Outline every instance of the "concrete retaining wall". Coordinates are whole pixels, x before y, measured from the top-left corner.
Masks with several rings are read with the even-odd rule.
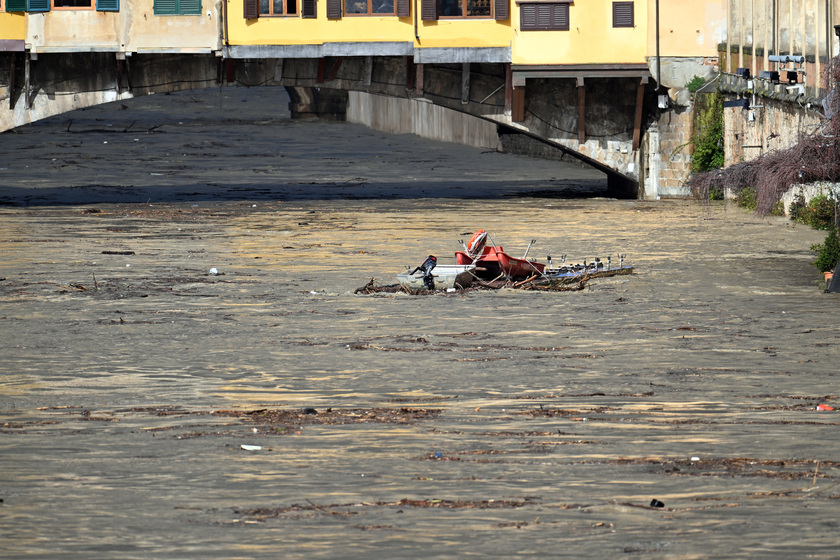
[[[462,144],[481,148],[498,149],[500,145],[496,124],[476,117],[438,106],[424,100],[395,98],[353,91],[350,90],[346,116],[348,122],[358,123],[382,132],[396,134],[415,134],[424,138]]]

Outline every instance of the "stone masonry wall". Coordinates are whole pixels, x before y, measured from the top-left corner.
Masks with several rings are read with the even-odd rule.
[[[691,171],[691,159],[692,149],[691,140],[693,132],[693,111],[688,109],[678,109],[665,112],[660,116],[658,124],[659,136],[659,180],[658,195],[666,197],[684,197],[689,196],[688,190],[684,185],[688,181]]]

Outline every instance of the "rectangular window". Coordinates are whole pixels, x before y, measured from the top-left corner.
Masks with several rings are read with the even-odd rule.
[[[540,30],[569,30],[569,2],[520,2],[520,12],[521,28],[523,31]]]
[[[201,12],[201,0],[154,0],[153,10],[155,15],[199,15]]]
[[[438,0],[437,13],[439,18],[493,18],[493,0]]]
[[[394,0],[345,0],[345,14],[350,15],[396,15]]]
[[[259,16],[276,16],[297,15],[298,11],[297,0],[259,0]]]
[[[615,28],[634,27],[634,2],[631,1],[627,2],[613,2],[613,27]]]
[[[52,9],[92,9],[92,4],[91,0],[52,0]]]

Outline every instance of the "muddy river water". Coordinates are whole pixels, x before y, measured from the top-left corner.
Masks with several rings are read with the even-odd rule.
[[[274,90],[226,90],[151,97],[73,113],[0,136],[0,350],[0,549],[4,558],[461,558],[474,557],[835,558],[840,544],[840,412],[815,410],[819,403],[838,407],[837,294],[822,294],[809,246],[825,236],[780,218],[759,218],[724,204],[707,207],[687,200],[632,201],[603,198],[604,177],[579,167],[371,131],[348,123],[290,122],[282,94]],[[634,275],[592,280],[584,291],[551,293],[508,289],[423,296],[353,293],[372,278],[384,285],[431,253],[450,263],[459,241],[481,227],[515,255],[536,239],[530,256],[580,260],[626,253]]]

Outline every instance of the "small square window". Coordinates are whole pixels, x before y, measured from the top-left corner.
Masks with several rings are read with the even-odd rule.
[[[634,2],[630,1],[631,2],[613,2],[613,28],[630,28],[634,27]]]
[[[92,8],[92,0],[53,0],[53,9],[67,8],[86,9]]]

